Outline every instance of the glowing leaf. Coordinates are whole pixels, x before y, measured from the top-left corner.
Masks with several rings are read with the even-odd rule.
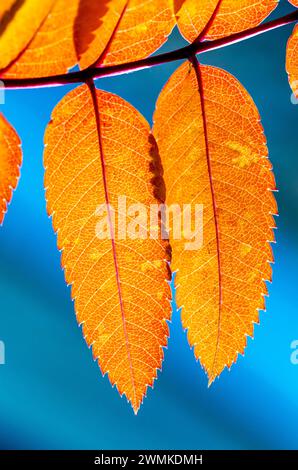
[[[0,70],[6,68],[26,48],[34,36],[36,32],[54,4],[54,0],[17,0],[13,2],[6,1],[3,5],[1,0],[0,13]]]
[[[58,234],[58,248],[63,250],[62,261],[67,283],[72,283],[72,290],[78,322],[83,325],[83,333],[88,345],[93,347],[93,355],[98,361],[103,373],[108,373],[112,384],[116,384],[120,394],[125,394],[137,412],[147,388],[152,385],[163,358],[163,347],[167,345],[168,328],[166,320],[170,319],[169,287],[166,281],[169,277],[168,265],[169,255],[168,240],[120,237],[113,221],[113,212],[118,218],[123,212],[118,206],[118,196],[126,197],[127,207],[135,203],[140,203],[148,209],[149,205],[164,199],[164,188],[157,148],[146,121],[131,105],[115,95],[91,88],[92,94],[85,84],[67,95],[56,107],[46,133],[45,141],[46,145],[44,161],[46,170],[45,179],[48,212],[53,216],[53,225]],[[103,237],[98,225],[103,204],[110,204],[107,223],[110,239]]]
[[[219,10],[206,36],[207,39],[214,39],[242,31],[256,26],[264,20],[277,6],[279,0],[183,0],[174,0],[174,5],[178,26],[181,33],[189,42],[193,42],[197,38],[207,25],[218,5],[219,5]]]
[[[289,77],[289,82],[292,89],[296,97],[298,98],[298,25],[296,25],[292,34],[288,41],[287,48],[286,63],[286,67]]]
[[[298,99],[298,25],[296,25],[287,45],[286,63],[286,67],[289,77],[289,82],[294,94]],[[298,0],[289,0],[294,6],[298,7]]]
[[[174,25],[174,20],[171,5],[171,0],[148,0],[144,3],[137,0],[106,0],[99,5],[90,5],[88,0],[81,0],[82,4],[81,13],[78,17],[77,31],[81,31],[76,43],[80,58],[80,67],[84,68],[94,63],[100,58],[99,63],[112,64],[126,62],[143,58],[153,53],[165,42]],[[97,16],[94,15],[93,11],[98,11]],[[90,38],[90,20],[92,33]]]
[[[268,241],[273,241],[274,214],[277,209],[272,191],[276,187],[267,154],[267,148],[258,112],[250,96],[235,78],[221,69],[184,63],[172,76],[159,97],[155,114],[154,133],[159,147],[167,190],[167,204],[203,204],[203,243],[201,249],[185,250],[185,239],[171,241],[173,252],[173,270],[177,271],[177,301],[182,307],[182,324],[188,331],[188,340],[195,354],[208,374],[210,383],[217,377],[226,366],[230,367],[236,361],[238,353],[243,353],[248,337],[253,335],[253,322],[259,323],[258,309],[264,309],[265,280],[271,280],[272,249]]]
[[[75,42],[78,58],[81,68],[85,68],[96,62],[106,49],[112,38],[120,20],[123,16],[127,8],[127,0],[104,0],[100,2],[85,0],[80,0],[80,4],[75,27]]]
[[[77,58],[74,40],[74,24],[77,17],[79,0],[55,0],[53,7],[42,24],[40,26],[34,37],[28,46],[12,65],[0,76],[8,78],[19,78],[49,76],[67,72],[67,70],[77,64]]]
[[[16,61],[12,65],[10,60],[0,64],[0,69],[7,65],[11,65],[1,75],[7,78],[16,77],[20,78],[53,75],[63,73],[78,63],[82,69],[96,63],[113,64],[143,58],[151,54],[165,42],[174,25],[174,19],[169,0],[149,0],[144,3],[134,0],[52,0],[52,8],[37,29],[35,35],[27,46],[17,50],[18,56]],[[31,4],[31,16],[35,18],[34,2],[27,1],[29,9]],[[15,18],[11,23],[11,31],[15,34]],[[16,54],[11,58],[16,59]]]
[[[0,116],[0,224],[3,223],[4,216],[7,209],[7,205],[11,200],[13,191],[17,185],[20,173],[19,168],[21,164],[22,160],[21,144],[18,135],[1,113]]]

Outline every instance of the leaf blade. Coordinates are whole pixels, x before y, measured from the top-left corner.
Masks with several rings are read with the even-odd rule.
[[[21,142],[16,132],[0,112],[0,158],[1,156],[0,165],[0,225],[3,224],[4,217],[7,210],[7,205],[11,202],[13,190],[16,189],[20,174],[20,168],[22,160]]]
[[[58,247],[63,250],[62,261],[67,283],[72,283],[72,294],[79,324],[83,324],[83,331],[87,344],[93,348],[93,355],[98,361],[103,373],[108,373],[112,384],[116,384],[120,394],[125,393],[136,413],[148,388],[152,385],[163,359],[163,347],[167,345],[168,330],[167,321],[170,317],[169,287],[165,281],[169,276],[167,261],[169,257],[167,241],[151,240],[100,240],[94,232],[99,219],[96,210],[99,205],[108,203],[117,209],[117,195],[125,195],[130,202],[135,201],[148,205],[162,197],[162,183],[155,146],[150,137],[148,125],[132,106],[116,96],[106,92],[94,90],[92,98],[87,86],[83,85],[66,96],[55,109],[45,137],[46,146],[44,160],[46,170],[45,181],[48,213],[53,216],[54,229],[58,232]]]
[[[102,1],[94,0],[46,0],[52,3],[42,21],[37,24],[33,34],[28,39],[27,43],[18,48],[9,60],[0,64],[1,75],[5,78],[24,78],[56,75],[65,73],[72,67],[78,64],[82,70],[94,64],[112,65],[119,63],[143,58],[151,54],[165,42],[175,24],[170,0],[150,0],[143,4],[136,0],[106,0]],[[29,0],[26,13],[34,16],[34,0]],[[14,19],[11,30],[14,35],[16,28]],[[24,14],[21,19],[24,23]],[[6,39],[6,48],[8,43]]]
[[[97,61],[98,64],[111,65],[144,58],[148,56],[157,50],[164,43],[174,27],[174,19],[171,5],[169,0],[149,0],[144,4],[138,0],[115,0],[112,2],[106,2],[106,11],[98,25],[92,32],[94,37],[85,53],[81,54],[80,64],[81,68],[86,68]],[[85,9],[85,14],[87,18],[91,15]],[[84,24],[78,27],[84,31]],[[84,2],[88,4],[87,0],[81,0]]]
[[[43,21],[45,19],[54,3],[54,0],[44,0],[41,2],[38,0],[26,0],[25,2],[19,1],[13,3],[4,4],[3,9],[0,7],[0,70],[4,69],[9,66],[28,45]],[[9,10],[7,10],[7,6],[11,6]]]
[[[203,31],[219,4],[219,10],[211,25],[209,30],[205,37],[207,39],[212,40],[227,36],[256,26],[260,23],[276,8],[279,0],[221,0],[206,0],[199,2],[195,0],[174,0],[174,6],[178,27],[182,35],[190,42],[196,40]]]
[[[286,54],[286,70],[288,74],[289,84],[294,94],[298,99],[298,25],[296,25],[287,43]]]
[[[77,64],[77,56],[75,48],[74,30],[74,26],[78,11],[79,0],[55,0],[52,6],[44,20],[37,30],[34,37],[18,57],[0,74],[4,78],[23,78],[49,76],[65,73],[72,67]]]
[[[246,337],[253,335],[253,323],[259,323],[258,309],[263,309],[266,287],[263,279],[271,280],[272,249],[267,240],[273,241],[274,214],[277,210],[275,201],[271,191],[275,189],[275,183],[270,164],[265,140],[258,113],[252,99],[236,79],[226,72],[215,67],[201,66],[197,70],[184,63],[172,76],[164,88],[158,100],[154,118],[154,134],[158,143],[164,168],[168,204],[204,204],[204,243],[199,251],[185,251],[185,240],[171,240],[173,254],[172,269],[177,272],[177,302],[182,308],[182,326],[188,330],[188,341],[208,375],[210,384],[226,366],[230,367],[236,360],[239,352],[243,353],[246,345]]]

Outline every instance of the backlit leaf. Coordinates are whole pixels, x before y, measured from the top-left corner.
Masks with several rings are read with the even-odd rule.
[[[95,63],[100,56],[99,62],[110,65],[140,59],[150,55],[160,47],[166,40],[174,25],[174,20],[171,5],[171,0],[148,0],[144,2],[137,0],[105,0],[102,5],[89,5],[89,0],[82,0],[82,11],[79,17],[78,31],[82,31],[80,35],[81,41],[78,41],[81,69]],[[92,27],[92,37],[87,48],[86,44],[86,36],[90,38],[90,23]],[[100,10],[100,14],[94,15],[92,10]],[[92,15],[94,19],[90,22]],[[97,25],[95,18],[98,18]]]
[[[3,5],[1,0],[0,13],[0,70],[6,68],[11,62],[17,58],[28,45],[34,36],[41,24],[48,14],[55,0],[16,0],[13,2],[4,2]]]
[[[164,88],[158,100],[155,115],[154,133],[158,143],[164,169],[168,204],[203,204],[203,244],[199,250],[185,250],[185,240],[172,240],[173,257],[172,270],[177,271],[177,300],[182,309],[183,327],[187,329],[189,342],[212,382],[226,366],[230,367],[236,360],[239,353],[243,353],[249,336],[253,336],[253,323],[259,323],[259,309],[264,309],[264,295],[267,291],[265,280],[271,280],[272,249],[268,241],[273,241],[274,215],[277,209],[272,191],[276,186],[267,155],[267,148],[258,112],[251,98],[239,82],[228,73],[216,67],[193,65],[185,63],[172,76]]]
[[[112,64],[135,60],[150,55],[165,42],[174,25],[174,20],[170,0],[149,0],[144,3],[134,0],[51,0],[52,9],[48,9],[43,21],[38,23],[34,30],[35,34],[30,36],[27,42],[23,41],[22,47],[18,47],[14,40],[14,54],[10,53],[9,60],[1,61],[0,57],[0,69],[7,68],[1,73],[1,77],[12,78],[20,78],[46,76],[64,73],[78,63],[82,69],[96,63]],[[8,41],[16,32],[18,27],[15,16],[11,15],[10,27],[11,35],[2,46],[7,48]],[[26,0],[27,10],[27,15],[36,18],[35,3],[30,0]],[[20,20],[27,31],[27,25],[30,20],[23,14]],[[2,52],[1,38],[0,34],[0,49]]]
[[[75,43],[78,58],[81,68],[85,68],[94,63],[102,55],[110,41],[118,24],[119,20],[123,15],[127,7],[127,0],[104,0],[101,2],[85,0],[80,0],[78,14],[75,26]]]
[[[53,225],[58,237],[58,246],[62,252],[62,263],[67,283],[72,284],[72,294],[78,321],[83,327],[83,333],[87,343],[93,350],[93,357],[97,359],[103,373],[108,373],[112,384],[116,384],[120,394],[125,394],[137,412],[147,388],[152,385],[163,358],[163,348],[167,343],[168,330],[167,321],[170,317],[168,271],[169,247],[167,240],[118,238],[114,224],[109,224],[110,234],[115,233],[114,239],[100,239],[96,231],[99,220],[98,209],[102,204],[111,203],[118,217],[118,196],[127,197],[127,205],[142,203],[147,208],[153,203],[164,200],[164,187],[157,148],[146,121],[131,105],[120,98],[107,92],[92,89],[92,96],[87,86],[83,85],[68,94],[56,107],[46,133],[44,162],[46,170],[45,181],[48,213],[53,216]]]
[[[286,62],[286,69],[289,76],[289,82],[294,94],[298,99],[298,25],[296,25],[287,45]],[[290,3],[297,7],[298,7],[298,0],[290,0]]]
[[[19,78],[49,76],[64,73],[70,68],[77,64],[77,56],[75,48],[74,35],[74,24],[77,17],[79,0],[55,0],[53,7],[39,28],[29,45],[17,59],[1,76],[5,78]]]
[[[296,25],[292,34],[288,41],[287,45],[286,62],[286,69],[289,76],[289,82],[292,89],[296,97],[298,98],[298,25]]]
[[[256,26],[264,20],[276,7],[279,0],[184,0],[174,0],[174,5],[178,26],[181,33],[189,42],[193,42],[197,38],[207,25],[218,5],[219,5],[219,10],[206,36],[207,39],[214,39],[230,35]]]
[[[0,112],[0,224],[3,223],[4,216],[7,209],[7,205],[11,200],[13,191],[17,185],[20,173],[19,169],[22,162],[22,153],[20,145],[21,145],[20,140],[16,132]]]

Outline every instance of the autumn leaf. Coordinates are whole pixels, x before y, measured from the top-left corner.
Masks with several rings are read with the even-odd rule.
[[[211,25],[204,37],[211,40],[230,35],[256,26],[264,20],[276,7],[279,0],[184,0],[174,0],[174,8],[179,29],[182,35],[190,42],[195,41],[200,35],[212,18]],[[213,19],[214,12],[217,13]]]
[[[77,64],[83,69],[96,63],[113,64],[143,58],[151,54],[165,42],[174,25],[174,19],[169,0],[149,0],[144,3],[134,0],[51,0],[52,9],[48,9],[43,22],[39,22],[39,27],[34,29],[35,33],[28,44],[24,43],[22,47],[14,47],[14,54],[10,54],[9,60],[0,62],[0,69],[7,68],[0,74],[4,78],[23,78],[58,75],[64,73]],[[16,18],[10,14],[8,24],[10,33],[15,35],[17,31]],[[34,2],[26,0],[27,10],[31,8],[31,16],[36,18]],[[0,29],[0,50],[8,46],[1,34]],[[27,25],[28,19],[24,14],[21,18],[23,26]]]
[[[298,99],[298,25],[296,25],[292,34],[288,41],[287,45],[286,60],[286,69],[289,76],[289,82],[294,94]]]
[[[144,58],[150,55],[158,49],[166,40],[173,28],[174,24],[174,19],[171,6],[171,0],[147,0],[145,3],[138,0],[114,0],[104,2],[106,9],[99,20],[98,25],[91,23],[93,27],[92,33],[93,37],[88,46],[85,45],[85,37],[89,35],[88,31],[90,27],[90,15],[87,9],[79,17],[79,29],[83,32],[80,44],[86,47],[80,46],[80,64],[81,68],[85,68],[97,61],[98,64],[113,65],[117,63],[121,63]],[[83,6],[90,4],[87,0],[83,0]]]
[[[48,14],[55,0],[17,0],[13,2],[1,0],[0,11],[0,70],[5,69],[19,56],[32,40],[38,29]]]
[[[11,201],[13,189],[16,189],[20,173],[20,167],[22,160],[21,142],[16,132],[0,112],[0,224],[2,225],[7,206]]]
[[[286,69],[289,76],[289,82],[294,94],[298,99],[298,25],[296,25],[291,36],[288,41],[287,45],[286,58]],[[298,8],[298,0],[292,0],[289,2]]]
[[[48,213],[53,216],[53,225],[58,237],[58,246],[62,252],[62,264],[65,270],[66,283],[72,284],[72,295],[79,324],[83,326],[83,333],[88,345],[92,346],[94,359],[97,359],[103,374],[108,373],[111,383],[116,385],[121,395],[125,394],[136,413],[148,386],[152,385],[163,358],[163,347],[167,345],[168,330],[167,321],[170,317],[170,288],[166,281],[170,278],[168,265],[169,247],[167,240],[136,238],[118,238],[112,219],[113,207],[117,216],[122,216],[118,206],[118,196],[126,197],[127,204],[142,203],[145,208],[164,200],[164,186],[157,148],[146,121],[131,105],[115,95],[83,85],[68,94],[56,107],[46,133],[44,163],[46,169],[45,180]],[[96,232],[99,219],[99,210],[103,204],[108,204],[108,225],[109,237],[101,238],[101,231]]]
[[[85,0],[80,0],[79,3],[78,13],[74,27],[75,38],[75,44],[78,60],[82,69],[86,68],[96,62],[106,49],[113,37],[114,32],[122,18],[127,8],[127,0],[104,0],[100,2]]]
[[[20,78],[49,76],[67,72],[72,67],[76,65],[78,61],[74,41],[74,25],[77,15],[79,0],[55,0],[52,7],[47,16],[43,21],[29,44],[9,67],[1,73],[2,78]],[[30,13],[33,15],[34,10]]]
[[[267,291],[265,280],[271,280],[272,249],[269,243],[274,240],[273,229],[275,225],[273,216],[277,209],[272,191],[276,186],[267,155],[267,148],[258,112],[250,96],[238,81],[226,71],[211,66],[201,66],[195,61],[193,66],[186,62],[173,74],[158,98],[155,115],[154,134],[157,140],[164,168],[168,204],[203,204],[203,246],[198,250],[185,250],[185,240],[171,240],[173,255],[172,269],[177,272],[177,302],[182,308],[182,326],[187,329],[189,342],[208,375],[210,384],[226,367],[231,367],[239,353],[243,354],[247,341],[247,336],[253,336],[253,324],[259,322],[258,310],[265,308],[264,297]]]

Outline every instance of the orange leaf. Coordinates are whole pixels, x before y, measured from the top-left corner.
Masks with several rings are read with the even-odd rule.
[[[6,61],[4,65],[0,63],[0,69],[9,64],[2,77],[11,78],[21,78],[47,76],[64,73],[79,62],[80,68],[86,68],[99,60],[99,63],[112,64],[134,60],[148,56],[161,46],[166,40],[174,25],[174,19],[170,5],[170,0],[149,0],[144,3],[134,0],[52,0],[52,8],[49,13],[39,27],[31,41],[20,53],[14,63]],[[15,18],[11,23],[11,30],[16,31]],[[31,15],[35,17],[35,11],[32,6]],[[16,54],[11,58],[15,59]]]
[[[277,6],[279,0],[183,0],[174,0],[174,7],[179,29],[182,35],[191,43],[198,38],[214,14],[215,10],[219,4],[219,10],[212,22],[211,27],[205,37],[212,40],[230,35],[256,26],[264,20]]]
[[[98,360],[102,373],[108,373],[112,384],[116,384],[120,394],[126,394],[136,413],[148,386],[152,385],[163,359],[163,347],[167,345],[168,328],[166,320],[170,319],[169,286],[165,281],[169,278],[168,262],[169,256],[168,240],[118,238],[112,219],[113,209],[108,210],[108,229],[111,238],[100,239],[101,231],[96,227],[100,220],[98,211],[102,204],[111,204],[115,210],[116,216],[120,217],[121,207],[118,213],[118,196],[126,196],[127,204],[142,203],[145,207],[164,199],[164,190],[156,144],[143,117],[128,103],[113,94],[91,88],[92,94],[85,84],[68,94],[56,107],[46,133],[44,162],[46,170],[45,181],[48,213],[53,216],[53,225],[58,234],[58,248],[63,250],[62,261],[67,283],[72,283],[72,294],[79,324],[83,324],[83,333],[88,345],[92,345],[94,358]]]
[[[19,168],[22,162],[22,153],[20,140],[16,132],[1,113],[0,115],[0,224],[2,225],[7,208],[7,204],[11,201],[13,189],[16,189],[20,173]]]
[[[1,0],[0,13],[0,70],[5,68],[11,64],[17,57],[28,45],[33,38],[41,24],[46,17],[55,1],[53,0],[36,0],[16,1],[14,2],[6,1],[3,5]]]
[[[172,269],[177,272],[177,303],[182,306],[182,326],[187,329],[189,342],[208,375],[210,384],[226,366],[230,367],[236,361],[238,354],[244,352],[248,336],[253,336],[253,323],[259,323],[258,309],[264,309],[265,280],[271,280],[272,249],[268,242],[273,240],[274,214],[277,209],[272,191],[276,187],[267,154],[267,148],[258,112],[250,96],[237,80],[227,72],[218,68],[184,63],[172,76],[164,88],[158,100],[155,115],[154,133],[158,143],[164,168],[168,204],[203,204],[203,246],[197,250],[185,250],[185,240],[172,240],[173,258]]]
[[[296,25],[292,34],[288,41],[287,45],[286,62],[286,69],[289,76],[289,82],[292,89],[296,97],[298,98],[298,25]]]
[[[122,18],[127,6],[127,0],[104,0],[101,2],[86,0],[80,0],[79,8],[75,26],[75,42],[78,59],[82,69],[86,68],[96,62],[105,50],[113,35],[114,31],[118,24],[120,18]]]
[[[81,69],[95,63],[100,56],[99,62],[110,65],[144,58],[157,50],[166,40],[174,25],[174,20],[171,5],[171,0],[148,0],[144,3],[137,0],[106,0],[101,4],[90,5],[89,0],[82,0],[81,13],[78,18],[77,30],[81,32],[77,41],[77,47],[79,51]],[[96,17],[92,11],[100,10]],[[90,37],[90,20],[92,28],[92,34]]]
[[[74,25],[77,17],[79,0],[55,0],[52,8],[49,13],[36,32],[33,39],[23,51],[1,76],[5,78],[22,78],[48,76],[65,73],[70,68],[77,64],[77,56],[75,48],[74,35]],[[31,16],[36,13],[32,10]]]

